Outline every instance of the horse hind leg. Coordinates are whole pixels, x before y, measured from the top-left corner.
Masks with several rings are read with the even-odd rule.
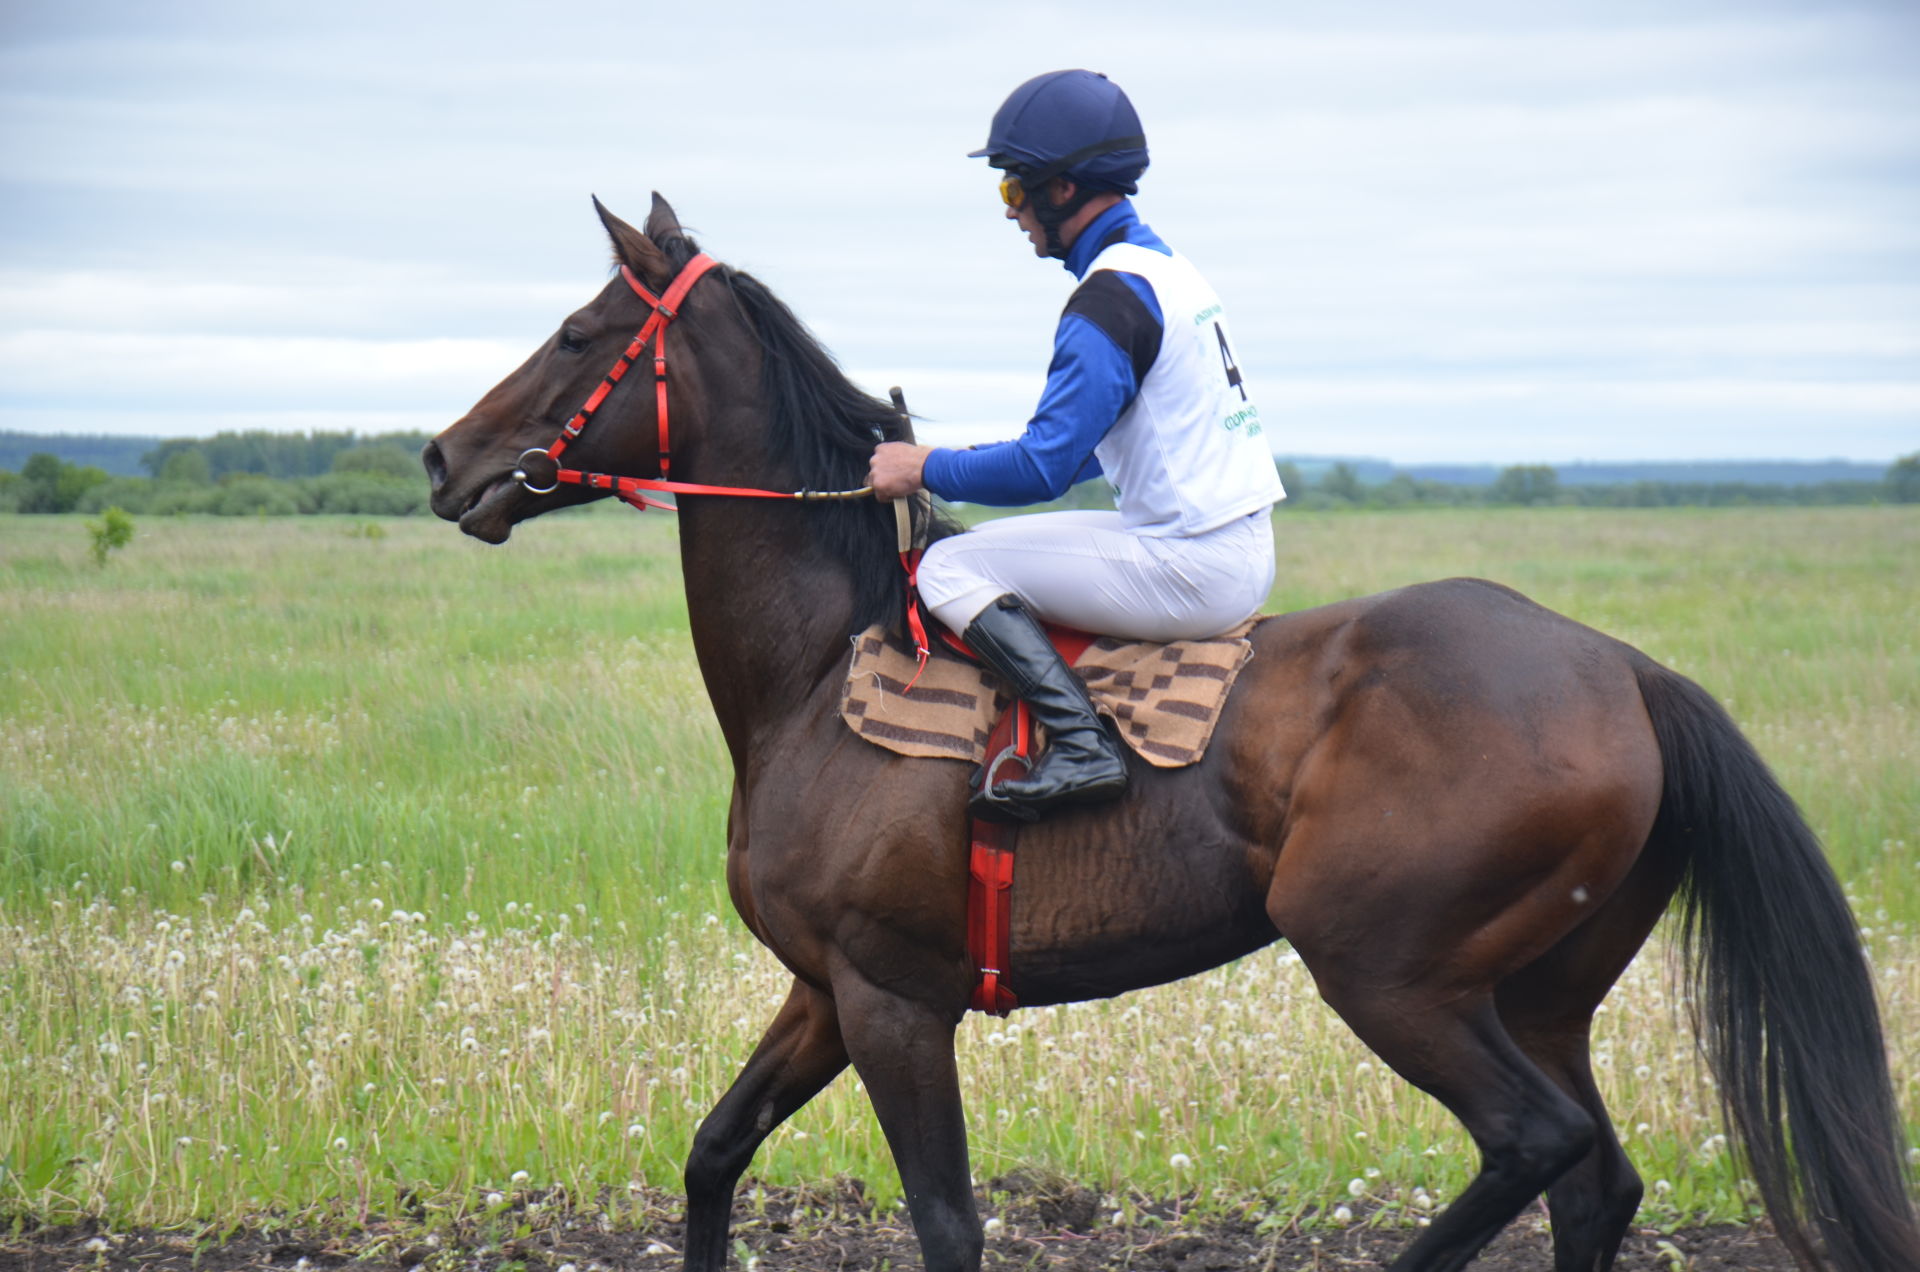
[[[728,1259],[727,1242],[735,1186],[757,1149],[771,1131],[809,1101],[846,1067],[848,1059],[832,998],[796,978],[786,1000],[743,1069],[696,1133],[683,1176],[688,1196],[684,1268],[689,1272],[720,1272]]]
[[[1403,990],[1381,994],[1377,989],[1330,993],[1323,977],[1322,993],[1367,1045],[1402,1076],[1443,1103],[1464,1124],[1482,1153],[1481,1172],[1390,1267],[1396,1272],[1450,1272],[1463,1267],[1531,1201],[1592,1151],[1597,1130],[1593,1117],[1558,1086],[1508,1037],[1488,993],[1461,1000]]]
[[[1500,1018],[1519,1047],[1595,1120],[1596,1138],[1592,1151],[1550,1187],[1548,1194],[1557,1272],[1608,1272],[1643,1197],[1643,1185],[1618,1138],[1592,1074],[1590,1058],[1591,1025],[1595,1011],[1642,945],[1667,904],[1679,877],[1677,866],[1667,853],[1644,853],[1619,888],[1592,916],[1547,953],[1500,984],[1495,994]]]
[[[1547,1196],[1553,1236],[1556,1272],[1609,1272],[1643,1195],[1643,1183],[1620,1143],[1591,1074],[1585,1030],[1577,1035],[1518,1039],[1519,1044],[1589,1114],[1596,1126],[1595,1143],[1587,1155],[1550,1185]]]

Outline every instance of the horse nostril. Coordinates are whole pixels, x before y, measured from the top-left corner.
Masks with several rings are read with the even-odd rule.
[[[436,440],[430,441],[422,449],[421,460],[430,480],[431,487],[436,490],[443,486],[447,477],[447,465]]]

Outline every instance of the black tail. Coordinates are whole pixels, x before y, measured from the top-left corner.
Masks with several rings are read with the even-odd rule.
[[[1825,1267],[1812,1234],[1824,1241],[1826,1261],[1848,1272],[1920,1269],[1920,1230],[1906,1186],[1901,1118],[1892,1093],[1874,990],[1853,916],[1817,841],[1795,805],[1724,710],[1692,680],[1645,661],[1635,669],[1664,763],[1664,793],[1653,837],[1685,855],[1683,943],[1695,1009],[1726,1113],[1781,1237],[1805,1264]]]

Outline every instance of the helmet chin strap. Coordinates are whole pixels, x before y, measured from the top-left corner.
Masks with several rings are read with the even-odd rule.
[[[1060,235],[1060,228],[1075,215],[1099,192],[1076,182],[1075,193],[1064,203],[1056,204],[1041,191],[1030,192],[1029,201],[1044,231],[1048,257],[1063,260],[1067,258],[1068,250]]]

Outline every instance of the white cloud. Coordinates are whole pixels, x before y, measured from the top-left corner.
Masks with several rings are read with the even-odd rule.
[[[1053,64],[1109,70],[1140,104],[1156,152],[1141,208],[1222,290],[1256,391],[1283,411],[1277,445],[1412,456],[1439,436],[1462,457],[1528,458],[1528,444],[1623,457],[1654,443],[1744,455],[1818,434],[1834,451],[1879,459],[1920,442],[1920,417],[1905,389],[1920,376],[1920,85],[1909,71],[1920,23],[1899,7],[1700,4],[1217,5],[1165,23],[1163,6],[1110,5],[1097,23],[1076,7],[715,4],[662,19],[590,0],[526,21],[519,7],[478,0],[443,9],[356,3],[272,13],[234,0],[174,7],[28,0],[0,40],[0,410],[54,418],[108,394],[120,410],[193,432],[225,411],[428,412],[452,419],[603,282],[606,245],[585,204],[591,189],[636,221],[661,187],[718,256],[763,275],[872,388],[900,382],[935,429],[1007,436],[1035,401],[1066,276],[1031,259],[999,217],[983,165],[962,158],[1013,81]]]

